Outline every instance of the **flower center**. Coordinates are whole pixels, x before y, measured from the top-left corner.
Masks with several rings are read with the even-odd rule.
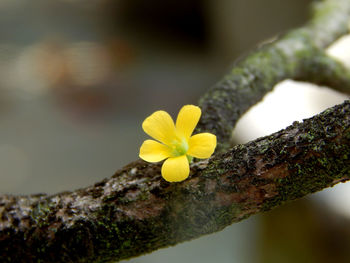
[[[188,150],[188,144],[186,140],[184,139],[180,139],[178,140],[174,140],[171,145],[172,151],[172,155],[175,157],[181,156],[186,154]]]

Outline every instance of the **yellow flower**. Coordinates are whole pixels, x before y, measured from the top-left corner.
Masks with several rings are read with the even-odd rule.
[[[158,162],[166,159],[162,166],[161,172],[164,179],[169,182],[177,182],[185,180],[189,175],[190,170],[189,165],[193,157],[204,159],[209,158],[214,152],[216,145],[216,136],[210,133],[202,133],[191,136],[201,116],[201,111],[199,107],[192,105],[186,105],[181,108],[177,118],[175,125],[170,115],[164,111],[157,111],[145,119],[142,125],[143,130],[150,136],[158,141],[147,140],[141,145],[139,156],[144,160],[150,162]]]

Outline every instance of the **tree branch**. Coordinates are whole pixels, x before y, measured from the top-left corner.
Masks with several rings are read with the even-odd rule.
[[[217,150],[223,152],[229,148],[232,130],[240,117],[252,106],[261,100],[265,94],[272,90],[274,86],[283,80],[290,79],[305,81],[321,85],[326,85],[342,92],[350,93],[350,73],[341,63],[326,55],[324,49],[340,37],[349,32],[350,10],[350,1],[344,0],[324,0],[313,4],[313,17],[309,23],[300,29],[292,30],[271,43],[265,44],[235,64],[232,70],[219,82],[202,97],[199,104],[204,112],[197,131],[209,131],[217,135],[219,143]]]
[[[27,197],[13,196],[1,196],[0,205],[2,210],[0,242],[1,260],[16,262],[36,262],[40,259],[45,262],[103,262],[128,258],[220,230],[231,223],[239,221],[253,214],[271,209],[285,202],[350,179],[350,102],[348,101],[301,123],[296,122],[291,126],[270,136],[258,139],[245,145],[238,145],[223,155],[216,156],[209,161],[199,162],[192,165],[190,179],[180,183],[167,183],[160,177],[160,165],[137,161],[117,172],[111,179],[105,180],[85,189],[49,196],[43,195]]]
[[[160,177],[160,165],[137,161],[120,170],[112,177],[89,187],[72,192],[65,192],[50,196],[46,195],[19,196],[5,195],[0,196],[0,262],[106,262],[125,259],[217,231],[232,223],[259,212],[269,210],[283,203],[347,180],[350,176],[350,102],[347,101],[301,123],[295,123],[286,129],[243,145],[236,146],[221,155],[217,153],[210,161],[197,162],[192,165],[190,179],[180,183],[167,183]],[[325,0],[318,3],[313,20],[304,27],[287,34],[273,42],[260,48],[239,62],[225,78],[204,95],[200,103],[203,110],[203,117],[197,131],[204,130],[214,132],[220,141],[220,152],[228,149],[231,131],[238,119],[247,109],[258,101],[280,81],[289,78],[325,84],[335,88],[349,90],[349,74],[341,64],[326,56],[323,49],[347,31],[350,14],[350,1],[340,0]]]

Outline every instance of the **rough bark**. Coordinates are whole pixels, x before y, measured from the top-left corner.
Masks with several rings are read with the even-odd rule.
[[[350,90],[350,75],[341,64],[326,56],[323,49],[347,32],[350,15],[350,1],[340,0],[326,0],[318,2],[314,17],[305,27],[288,33],[277,40],[258,49],[239,62],[225,78],[205,94],[200,103],[203,110],[203,117],[197,130],[213,131],[218,137],[220,144],[218,153],[208,161],[196,162],[192,165],[190,178],[184,182],[169,184],[160,177],[160,164],[150,164],[140,161],[132,163],[116,173],[113,177],[86,188],[50,196],[46,195],[19,196],[5,195],[0,196],[0,262],[108,262],[132,257],[220,230],[226,226],[260,212],[269,210],[287,201],[293,200],[350,178],[350,101],[345,102],[301,123],[295,123],[286,129],[266,137],[228,149],[231,131],[239,117],[252,105],[258,101],[281,80],[290,78],[324,84],[343,91]]]
[[[301,123],[295,123],[286,129],[243,145],[237,145],[226,153],[206,161],[193,163],[190,178],[183,182],[170,184],[161,179],[159,164],[148,164],[142,161],[135,162],[119,171],[112,177],[87,188],[51,196],[41,195],[28,197],[14,196],[1,196],[0,205],[2,211],[0,239],[1,262],[102,262],[128,258],[220,230],[231,223],[239,221],[253,214],[271,209],[283,203],[350,179],[350,102],[347,101]]]

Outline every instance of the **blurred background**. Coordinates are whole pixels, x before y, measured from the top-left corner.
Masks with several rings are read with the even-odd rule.
[[[142,120],[156,110],[163,109],[175,115],[182,105],[197,102],[199,96],[223,76],[237,57],[245,54],[255,46],[285,31],[303,24],[308,18],[310,0],[247,0],[163,0],[91,0],[87,2],[80,0],[0,0],[0,193],[26,194],[42,192],[51,193],[84,187],[109,176],[124,165],[138,158],[139,146],[146,137],[141,128]],[[347,227],[350,220],[350,184],[343,184],[276,210],[227,227],[224,231],[128,261],[133,263],[188,262],[200,263],[283,262],[350,262],[350,234]],[[295,121],[310,117],[326,108],[343,101],[347,97],[323,87],[289,81],[285,81],[242,118],[233,134],[235,142],[242,143],[281,129]],[[340,59],[350,67],[350,38],[344,38],[329,50],[330,54]]]

